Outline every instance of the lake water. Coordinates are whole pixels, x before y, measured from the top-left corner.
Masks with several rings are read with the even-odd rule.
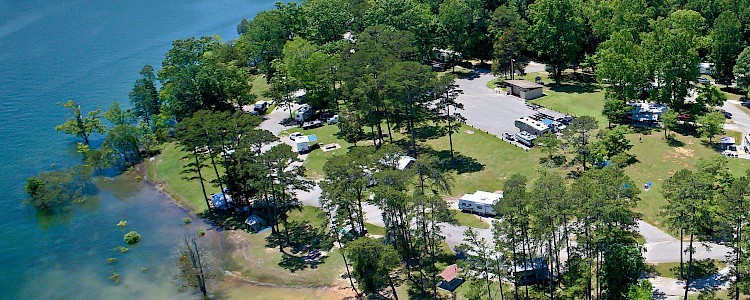
[[[183,232],[196,230],[193,225],[183,226],[184,211],[164,200],[163,195],[148,185],[124,181],[110,181],[99,184],[98,195],[69,214],[45,216],[22,204],[24,178],[55,167],[69,165],[79,159],[74,153],[74,138],[53,131],[55,126],[67,117],[56,103],[70,99],[78,101],[87,109],[98,107],[106,108],[114,99],[126,104],[128,92],[144,63],[160,67],[160,61],[174,39],[217,34],[225,39],[236,39],[236,25],[244,18],[251,18],[258,12],[273,7],[274,0],[237,0],[209,1],[183,0],[141,1],[104,1],[0,0],[0,162],[0,299],[67,299],[180,298],[170,279],[177,242]],[[143,234],[143,241],[123,254],[112,249],[122,245],[123,230],[115,226],[119,220],[128,220],[127,230],[135,230]],[[120,273],[122,283],[114,284],[108,278],[114,272]],[[106,261],[109,257],[118,258],[113,264]]]

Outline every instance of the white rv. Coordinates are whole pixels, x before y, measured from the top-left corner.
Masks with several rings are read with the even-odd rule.
[[[540,136],[550,130],[549,126],[541,122],[528,117],[522,117],[515,120],[515,126],[521,130],[519,131],[525,131],[537,136]]]
[[[493,207],[503,196],[502,192],[493,193],[482,191],[478,191],[473,194],[466,194],[459,199],[458,207],[461,211],[474,213],[482,215],[495,216],[496,214]]]

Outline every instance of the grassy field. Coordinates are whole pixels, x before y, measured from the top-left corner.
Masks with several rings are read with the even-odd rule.
[[[459,225],[464,226],[483,229],[487,229],[490,227],[488,223],[484,222],[477,216],[473,214],[457,211],[453,211],[453,214],[457,221]]]
[[[256,75],[252,83],[251,93],[255,94],[257,96],[257,100],[262,100],[267,101],[272,99],[270,97],[266,96],[266,92],[270,89],[270,85],[266,82],[266,76]]]
[[[319,148],[309,152],[304,164],[307,169],[307,177],[311,179],[322,179],[324,175],[323,168],[327,159],[335,155],[345,154],[352,145],[344,140],[337,137],[334,135],[339,131],[337,125],[326,125],[321,127],[307,130],[303,130],[300,128],[296,128],[285,131],[281,133],[281,136],[287,136],[292,133],[296,132],[300,132],[306,135],[315,134],[318,138],[318,144],[321,146],[332,143],[337,143],[342,147],[335,150],[324,152]],[[368,143],[367,141],[358,143],[364,145]]]
[[[656,272],[659,276],[677,279],[679,278],[679,268],[680,262],[670,262],[668,263],[661,263],[653,265]],[[722,261],[712,260],[711,262],[715,267],[715,269],[710,271],[704,271],[707,272],[717,272],[726,267],[726,263]],[[708,263],[706,260],[701,263]],[[687,262],[685,262],[685,266],[687,266]]]
[[[176,143],[165,144],[160,154],[152,161],[147,162],[148,175],[148,180],[160,184],[165,192],[175,199],[186,205],[196,212],[202,212],[207,209],[206,203],[204,199],[200,184],[196,181],[184,179],[187,176],[194,176],[194,174],[181,174],[188,161],[184,159],[186,153],[181,150]],[[208,183],[216,178],[214,170],[210,167],[202,168],[202,173],[206,181],[206,190],[207,194],[217,193],[221,190]]]
[[[242,232],[234,232],[230,238],[241,239],[241,243],[234,243],[236,248],[232,252],[229,264],[229,269],[240,273],[239,277],[258,282],[283,285],[295,285],[311,287],[328,286],[333,284],[345,270],[342,257],[338,250],[334,249],[329,253],[324,263],[314,268],[309,268],[292,272],[280,267],[279,264],[282,260],[282,255],[277,248],[268,248],[266,239],[270,234],[270,229],[258,234],[249,234]]]
[[[638,162],[626,168],[625,172],[640,186],[650,181],[654,185],[648,192],[642,189],[641,198],[636,211],[643,214],[644,220],[660,228],[665,229],[663,222],[665,218],[662,209],[667,203],[661,193],[662,183],[678,170],[685,168],[695,168],[700,159],[713,160],[717,159],[721,156],[714,150],[705,145],[702,140],[691,136],[675,135],[678,146],[670,146],[665,139],[662,132],[656,131],[650,134],[633,134],[629,136],[634,148],[629,152],[637,157]],[[734,175],[741,175],[750,168],[750,161],[742,159],[728,159],[728,166]]]

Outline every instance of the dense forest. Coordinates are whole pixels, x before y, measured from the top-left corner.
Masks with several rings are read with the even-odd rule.
[[[451,137],[463,121],[456,98],[461,94],[453,75],[437,69],[476,64],[490,69],[497,76],[521,71],[529,61],[543,62],[555,82],[565,80],[565,69],[580,70],[607,88],[604,116],[613,124],[622,124],[628,101],[647,100],[668,105],[677,113],[688,113],[709,125],[717,114],[710,109],[724,100],[715,87],[696,87],[700,62],[713,63],[713,78],[723,85],[748,90],[750,82],[750,0],[586,0],[311,0],[281,4],[237,25],[238,39],[230,41],[208,36],[174,41],[159,70],[145,65],[130,94],[130,109],[115,103],[108,110],[85,112],[73,101],[61,104],[72,116],[56,129],[80,137],[81,164],[68,169],[46,172],[26,181],[29,203],[42,210],[64,209],[87,195],[92,176],[110,169],[124,170],[159,152],[160,143],[177,141],[190,161],[183,173],[202,187],[207,207],[212,208],[205,184],[216,186],[233,199],[229,212],[207,210],[204,217],[244,219],[250,211],[267,219],[273,233],[270,243],[286,254],[304,249],[342,247],[353,290],[369,298],[397,298],[396,286],[407,285],[411,299],[438,298],[439,274],[446,258],[441,224],[455,222],[443,197],[452,190],[451,172],[457,165],[451,142],[450,156],[440,157],[416,136],[425,127]],[[539,146],[549,155],[549,163],[561,155],[563,143],[578,170],[567,173],[548,163],[535,180],[517,174],[502,182],[504,195],[496,209],[503,217],[494,221],[492,242],[467,231],[461,251],[469,257],[460,265],[472,287],[472,298],[482,299],[651,299],[651,286],[640,277],[646,268],[638,241],[635,207],[640,191],[621,168],[633,159],[623,126],[609,126],[601,131],[594,117],[579,117],[559,139],[543,136]],[[750,195],[750,179],[729,176],[723,161],[703,163],[694,170],[679,171],[664,183],[671,229],[690,237],[684,271],[686,298],[692,272],[694,237],[723,243],[734,248],[731,293],[737,297],[750,293],[750,275],[746,258],[748,209],[743,205]],[[289,218],[289,214],[302,206],[295,194],[317,184],[307,179],[296,153],[271,132],[259,128],[262,119],[242,110],[261,96],[272,99],[277,107],[291,107],[298,100],[293,93],[304,89],[306,103],[319,110],[332,110],[340,116],[338,135],[355,146],[326,162],[320,203],[334,229],[319,229]],[[366,203],[381,209],[386,231],[382,238],[366,237],[363,207]],[[525,283],[516,271],[534,264],[543,264],[550,275],[540,282]],[[252,82],[259,76],[271,86],[264,96],[252,94]],[[399,156],[407,154],[417,159],[407,171],[397,169]],[[90,136],[105,135],[103,144],[96,148],[89,146]],[[616,163],[609,168],[593,167],[606,156]],[[690,89],[701,89],[697,101],[685,101]],[[206,172],[215,173],[216,181],[205,182]],[[665,116],[664,129],[671,128]]]

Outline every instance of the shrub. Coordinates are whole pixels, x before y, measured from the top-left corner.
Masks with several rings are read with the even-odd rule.
[[[192,220],[190,218],[186,217],[184,219],[183,217],[183,222],[184,224],[188,224],[192,222]]]
[[[110,264],[114,263],[115,261],[116,263],[117,258],[111,257],[109,258],[107,258],[107,262]]]
[[[110,281],[111,281],[118,284],[120,283],[120,274],[113,271],[111,276],[108,277]]]
[[[124,240],[126,244],[133,244],[139,242],[141,239],[141,235],[134,231],[130,231],[124,235]]]
[[[198,235],[200,236],[204,236],[205,235],[205,231],[202,229],[198,231]]]
[[[125,253],[129,251],[129,248],[127,247],[121,246],[120,245],[119,250],[121,253]]]
[[[117,223],[117,225],[118,227],[123,228],[127,226],[128,222],[126,220],[122,220]]]

